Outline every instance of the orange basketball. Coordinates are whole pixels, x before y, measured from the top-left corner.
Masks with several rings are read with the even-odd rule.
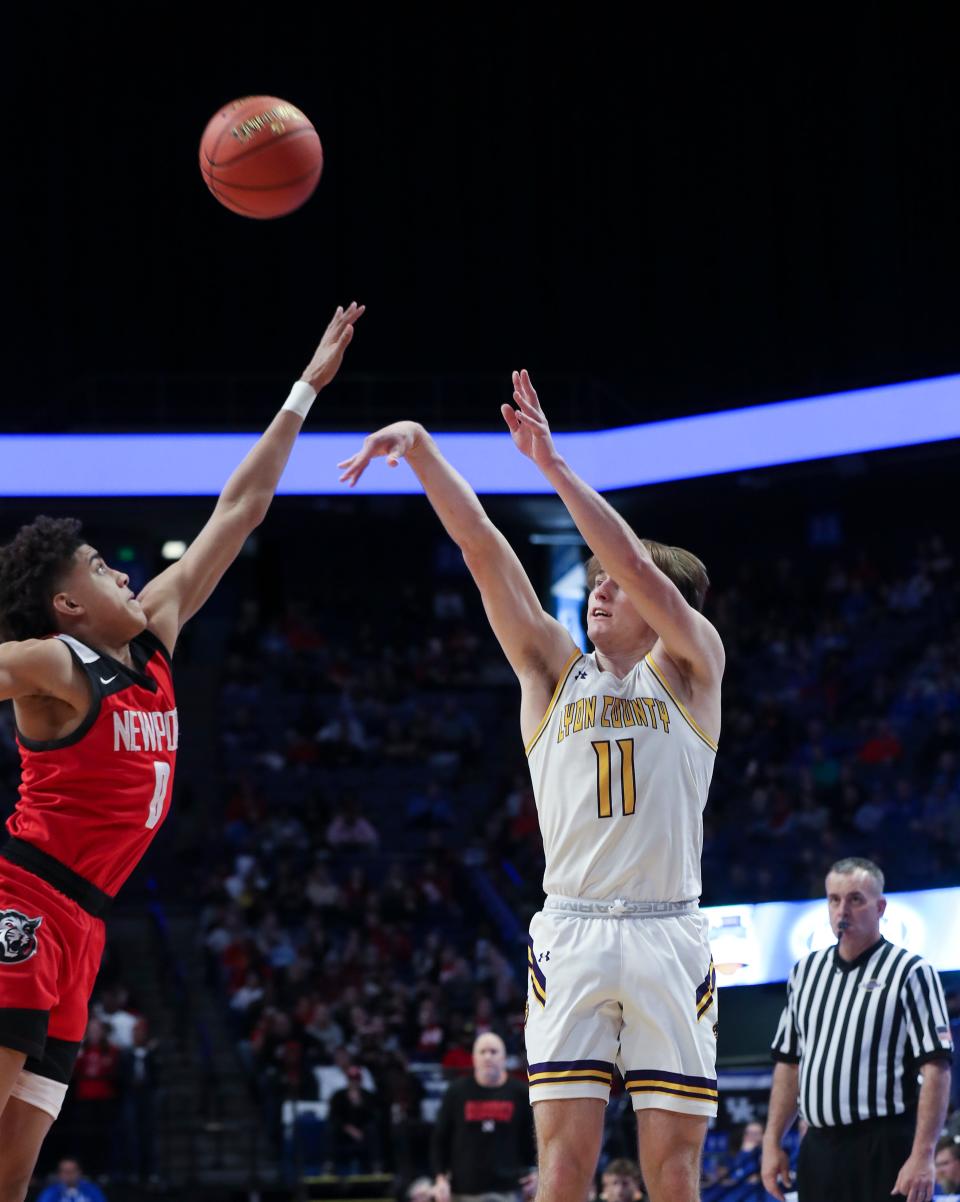
[[[274,97],[259,96],[239,99],[221,109],[208,123],[201,139],[199,158],[202,175],[211,192],[226,207],[244,216],[260,219],[279,217],[298,209],[313,193],[322,172],[323,154],[319,138],[310,120],[292,104]]]

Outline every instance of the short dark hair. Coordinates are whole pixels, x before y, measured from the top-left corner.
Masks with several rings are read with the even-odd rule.
[[[960,1160],[960,1137],[951,1135],[945,1135],[938,1140],[935,1149],[935,1153],[939,1153],[946,1150],[951,1151],[955,1159]]]
[[[630,1178],[638,1183],[641,1179],[641,1172],[638,1164],[630,1159],[624,1157],[609,1161],[602,1172],[601,1176],[617,1176]]]
[[[860,857],[847,857],[835,862],[829,869],[827,874],[848,875],[858,871],[862,871],[871,877],[877,885],[881,894],[884,890],[885,880],[882,870],[873,861]]]
[[[80,533],[81,523],[76,519],[39,516],[33,522],[22,527],[10,542],[0,548],[0,641],[19,640],[44,637],[57,631],[51,601],[57,584],[71,568],[74,554],[83,543]]]
[[[669,546],[644,537],[642,541],[656,565],[676,586],[689,605],[701,613],[710,582],[705,565],[697,556],[682,548]],[[586,564],[588,588],[592,591],[597,577],[603,569],[598,558],[593,555]]]

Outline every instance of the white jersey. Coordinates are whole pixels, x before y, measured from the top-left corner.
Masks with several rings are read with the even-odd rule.
[[[638,663],[622,680],[598,667],[595,654],[574,653],[566,665],[543,720],[526,748],[547,863],[542,887],[546,893],[572,898],[674,901],[698,898],[701,891],[702,816],[712,775],[717,745],[698,725],[671,690],[651,655]]]

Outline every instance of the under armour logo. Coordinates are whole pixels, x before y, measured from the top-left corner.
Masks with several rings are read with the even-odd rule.
[[[541,952],[538,957],[538,964],[545,961],[549,962],[550,958],[550,951]]]
[[[575,674],[575,680],[586,679],[588,674],[586,670],[582,669]]]

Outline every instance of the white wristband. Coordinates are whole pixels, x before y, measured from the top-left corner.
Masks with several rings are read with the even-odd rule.
[[[317,391],[308,383],[303,380],[298,380],[293,386],[288,397],[282,406],[282,409],[294,412],[302,418],[306,417],[317,395]]]

